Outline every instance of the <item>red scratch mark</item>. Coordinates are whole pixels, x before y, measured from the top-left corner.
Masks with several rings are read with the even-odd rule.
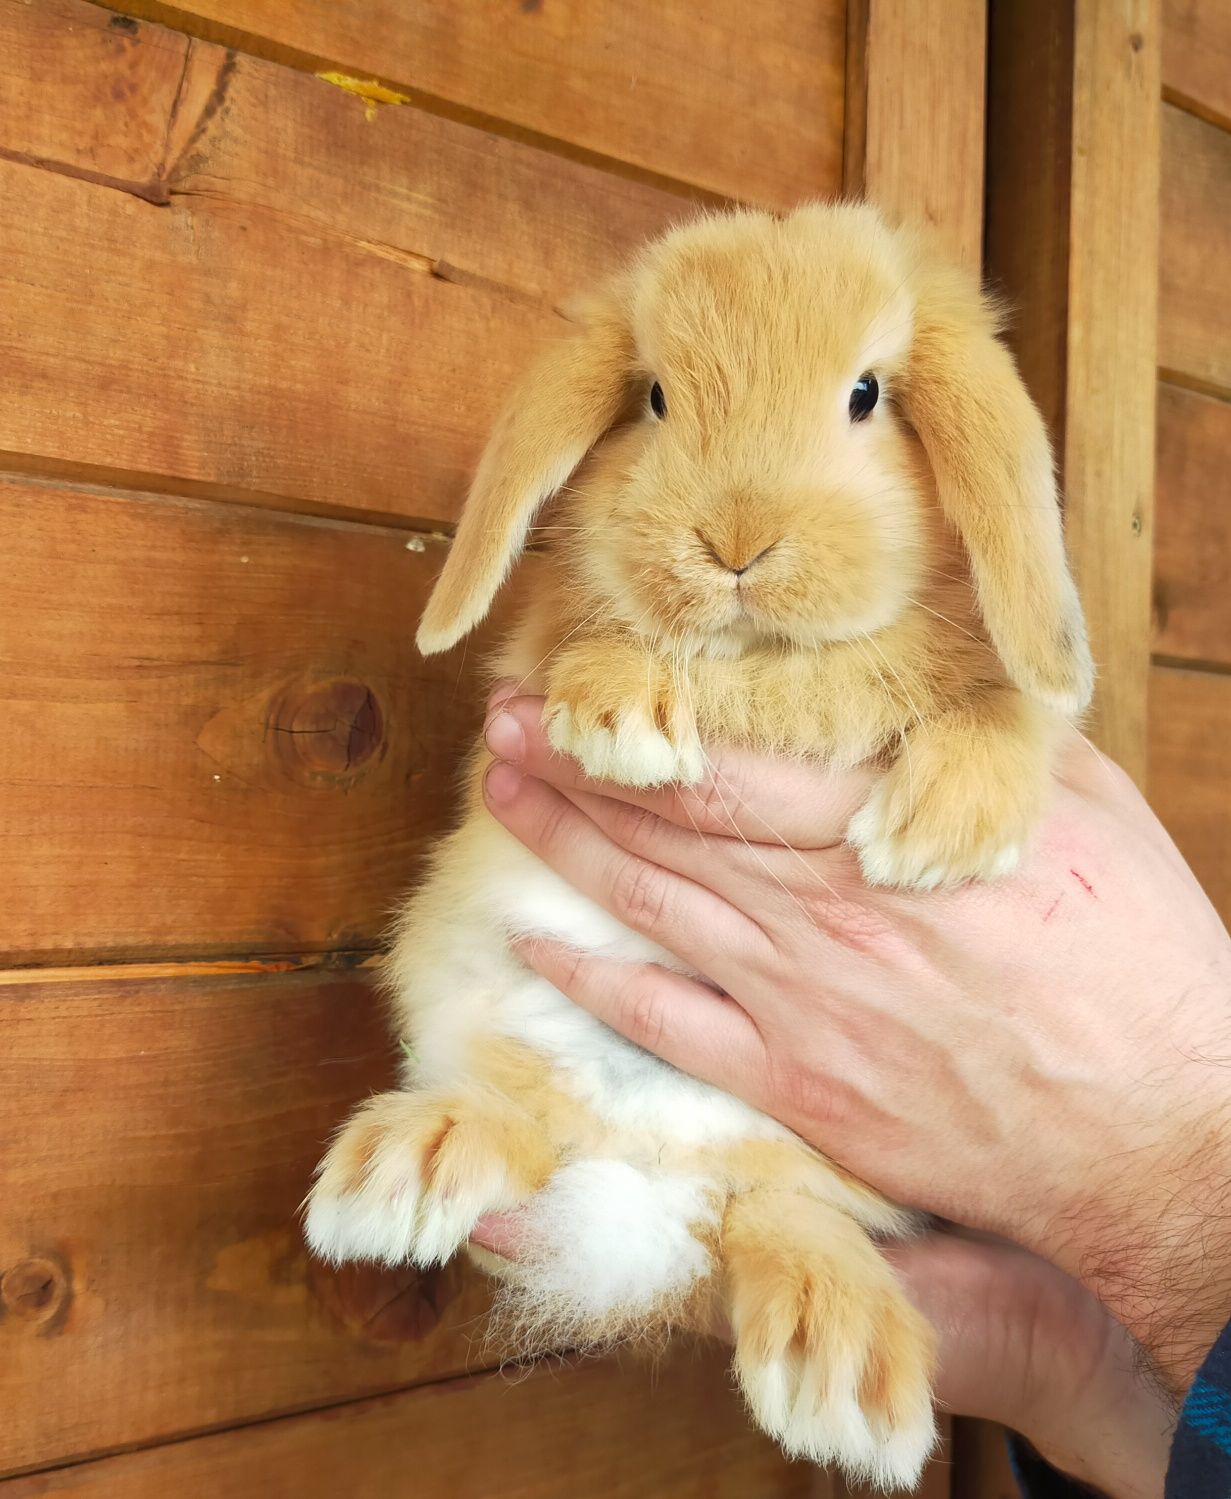
[[[1043,917],[1044,925],[1050,920],[1055,913],[1064,896],[1057,896]]]
[[[1083,888],[1090,896],[1094,897],[1095,893],[1092,884],[1085,879],[1075,868],[1071,868],[1070,872]]]

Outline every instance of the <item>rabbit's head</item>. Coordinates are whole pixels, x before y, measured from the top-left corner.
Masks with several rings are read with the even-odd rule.
[[[984,622],[1010,676],[1027,691],[1071,713],[1089,696],[1091,672],[1081,613],[1065,561],[1050,453],[1042,424],[996,334],[995,317],[968,276],[930,261],[910,237],[890,231],[870,207],[815,205],[781,219],[754,211],[707,217],[666,234],[584,308],[579,330],[547,351],[502,416],[483,457],[454,545],[418,634],[423,651],[445,650],[483,618],[543,502],[590,456],[569,506],[570,551],[588,589],[631,629],[699,651],[728,655],[771,640],[806,648],[882,628],[911,606],[921,583],[930,492],[964,542]]]

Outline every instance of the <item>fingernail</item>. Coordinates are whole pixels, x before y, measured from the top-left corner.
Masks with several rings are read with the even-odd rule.
[[[485,792],[488,800],[497,805],[505,805],[512,801],[517,795],[523,780],[522,774],[514,766],[498,761],[489,768],[484,781]]]
[[[518,762],[524,754],[525,742],[524,732],[520,724],[511,713],[500,711],[490,720],[485,729],[485,741],[490,751],[501,761]]]
[[[516,693],[517,684],[513,678],[502,678],[493,685],[489,692],[487,700],[487,711],[489,715],[493,713],[498,709]]]

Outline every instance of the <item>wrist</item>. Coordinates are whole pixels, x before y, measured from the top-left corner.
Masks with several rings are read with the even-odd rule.
[[[1069,1219],[1073,1226],[1071,1273],[1088,1287],[1140,1344],[1170,1395],[1181,1398],[1231,1315],[1231,1107],[1224,1098],[1207,1097],[1204,1107],[1191,1087],[1171,1104],[1172,1124],[1158,1141],[1107,1165],[1120,1168],[1120,1177],[1075,1205]]]
[[[1107,1499],[1162,1499],[1177,1408],[1142,1363],[1135,1341],[1089,1297],[1070,1303],[1062,1357],[1043,1360],[1046,1377],[1032,1381],[1017,1412],[997,1417],[1020,1433],[1048,1465]]]

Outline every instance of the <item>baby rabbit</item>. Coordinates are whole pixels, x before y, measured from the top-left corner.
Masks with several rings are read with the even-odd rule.
[[[925,888],[1012,870],[1044,804],[1056,732],[1086,705],[1093,677],[1081,611],[1066,563],[1048,440],[977,285],[861,205],[810,205],[784,218],[748,211],[706,217],[665,234],[588,302],[574,331],[546,350],[497,423],[417,639],[424,653],[447,650],[484,618],[545,500],[559,494],[546,572],[494,666],[545,698],[550,741],[592,775],[637,787],[700,779],[708,741],[727,741],[847,767],[871,761],[883,771],[848,831],[867,880]],[[929,1383],[934,1338],[880,1253],[878,1241],[916,1232],[919,1218],[838,1170],[778,1123],[632,1046],[571,1004],[516,957],[510,939],[536,933],[621,959],[680,964],[566,886],[487,815],[478,789],[488,760],[480,748],[471,764],[466,812],[400,919],[388,977],[399,1033],[413,1049],[402,1087],[362,1104],[331,1145],[308,1199],[307,1239],[320,1255],[433,1265],[461,1250],[482,1214],[519,1210],[517,1263],[472,1251],[500,1280],[502,1303],[527,1350],[729,1325],[736,1373],[754,1419],[787,1450],[888,1487],[915,1484],[935,1439]]]

